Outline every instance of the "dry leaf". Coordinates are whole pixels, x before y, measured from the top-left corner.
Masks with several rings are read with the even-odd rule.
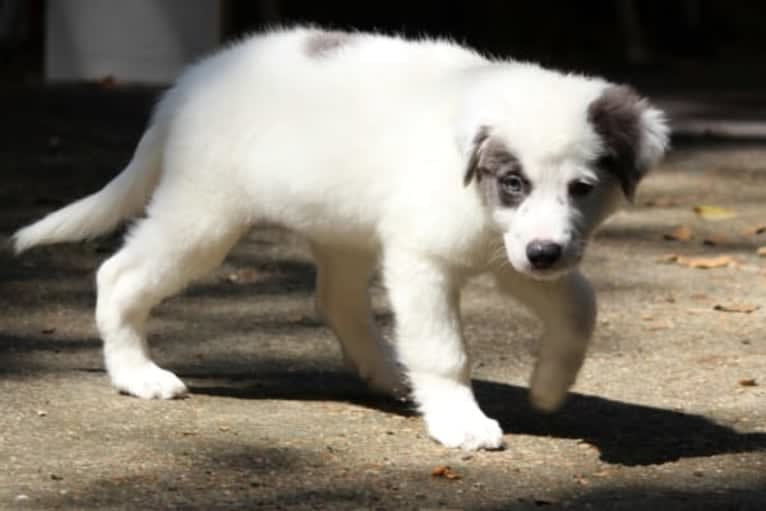
[[[731,256],[723,255],[722,256],[712,257],[693,257],[679,256],[674,260],[680,265],[696,269],[708,269],[726,267],[737,263]]]
[[[654,321],[644,326],[650,331],[658,331],[670,329],[674,328],[674,324],[669,321],[661,321],[657,320],[659,321]]]
[[[758,385],[757,381],[753,378],[748,378],[750,379],[743,379],[739,381],[739,385],[743,386],[744,387],[753,387]]]
[[[759,248],[758,248],[756,252],[758,256],[762,257],[766,257],[766,246],[764,246]]]
[[[721,235],[714,234],[703,239],[703,244],[709,246],[723,245],[726,244],[731,243],[731,239],[725,236]]]
[[[575,475],[574,478],[577,483],[581,485],[586,486],[590,484],[590,482],[585,476],[581,475]]]
[[[735,217],[736,213],[732,209],[710,205],[700,205],[693,208],[694,212],[703,219],[711,221],[715,221],[727,219]]]
[[[443,476],[445,472],[446,472],[448,467],[442,465],[438,465],[432,469],[432,476],[439,477],[439,476]]]
[[[449,480],[456,480],[461,478],[461,476],[455,472],[448,466],[442,465],[437,465],[432,471],[432,477],[441,477],[445,478]]]
[[[668,264],[677,262],[680,256],[677,254],[666,254],[661,256],[655,260],[659,263],[661,263]]]
[[[750,237],[766,233],[766,224],[761,224],[763,225],[758,225],[753,227],[747,228],[741,231],[741,234],[746,237]]]
[[[759,309],[760,307],[759,305],[751,304],[744,304],[741,303],[737,304],[725,304],[727,305],[718,304],[714,306],[714,310],[723,312],[740,313],[744,313],[748,314],[753,312]]]
[[[694,236],[693,231],[688,226],[682,225],[677,227],[673,230],[669,232],[664,234],[663,237],[666,240],[683,241],[687,241],[691,240]]]

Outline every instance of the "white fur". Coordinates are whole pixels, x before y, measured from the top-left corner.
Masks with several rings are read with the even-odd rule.
[[[473,395],[458,306],[460,289],[469,277],[488,271],[494,272],[499,288],[530,306],[548,326],[531,384],[532,400],[543,409],[555,409],[576,377],[593,327],[596,306],[591,288],[575,268],[586,237],[616,207],[617,185],[588,163],[604,149],[587,120],[586,109],[608,84],[600,80],[556,73],[531,64],[492,60],[447,41],[411,41],[379,35],[352,34],[348,43],[315,56],[307,54],[305,42],[319,30],[304,27],[255,35],[191,67],[161,101],[129,167],[102,190],[21,230],[14,236],[17,252],[40,244],[83,239],[105,233],[123,219],[146,210],[147,218],[139,221],[128,235],[124,247],[99,268],[96,316],[110,377],[119,390],[144,398],[170,398],[186,393],[185,385],[171,373],[156,366],[150,358],[144,328],[151,307],[219,264],[239,238],[258,221],[277,222],[309,238],[318,267],[317,308],[340,339],[345,359],[373,386],[391,393],[402,393],[404,381],[389,345],[382,341],[371,319],[367,283],[379,262],[397,321],[396,354],[432,437],[446,445],[468,449],[500,447],[503,430],[480,410]],[[486,125],[517,154],[536,188],[519,210],[488,209],[474,183],[464,187],[463,180],[474,134]],[[556,240],[574,254],[563,266],[547,273],[530,269],[522,251],[528,242],[540,236]],[[658,112],[643,115],[641,158],[651,165],[665,149],[667,131]],[[561,203],[562,192],[575,177],[602,182],[600,190],[582,204]],[[503,246],[508,260],[497,260],[498,248]]]

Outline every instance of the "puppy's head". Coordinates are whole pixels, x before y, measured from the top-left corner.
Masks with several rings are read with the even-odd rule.
[[[632,199],[640,180],[665,152],[668,140],[668,130],[662,113],[651,106],[629,87],[567,77],[559,79],[565,83],[537,91],[530,89],[523,98],[505,103],[487,122],[477,123],[469,142],[465,186],[475,182],[494,227],[500,234],[508,260],[515,270],[538,279],[556,278],[576,267],[582,258],[588,240],[593,232],[618,206],[622,198]],[[572,90],[568,91],[566,80],[573,82]]]

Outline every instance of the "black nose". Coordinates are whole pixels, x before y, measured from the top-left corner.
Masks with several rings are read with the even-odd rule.
[[[526,250],[527,258],[535,269],[546,269],[552,267],[561,256],[562,252],[562,246],[554,242],[546,240],[534,240],[527,245]]]

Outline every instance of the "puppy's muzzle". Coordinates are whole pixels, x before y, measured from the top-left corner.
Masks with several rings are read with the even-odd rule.
[[[527,258],[532,266],[537,270],[543,270],[551,268],[554,264],[560,260],[563,252],[563,248],[560,244],[547,240],[534,240],[527,245],[526,251]]]

